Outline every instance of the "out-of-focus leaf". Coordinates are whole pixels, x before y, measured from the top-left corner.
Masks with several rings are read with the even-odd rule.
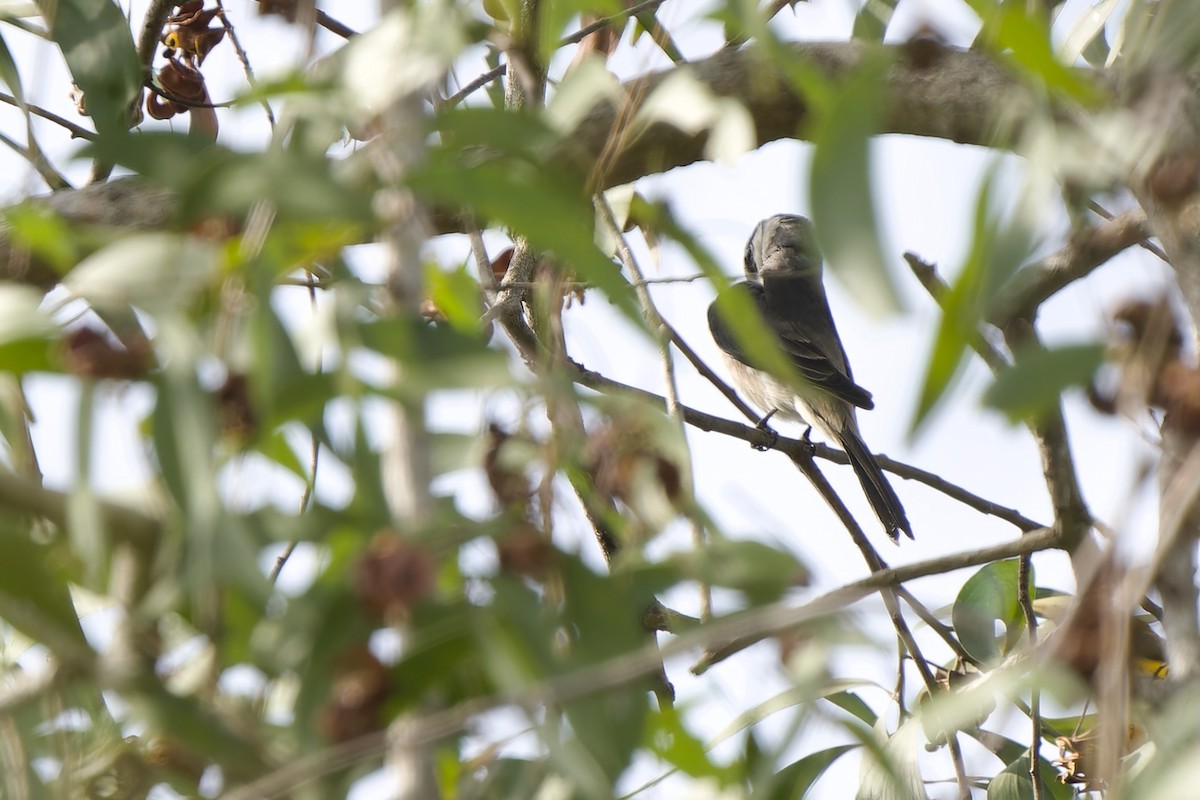
[[[1108,51],[1104,35],[1104,27],[1119,5],[1120,0],[1100,0],[1089,8],[1085,9],[1066,36],[1059,47],[1059,52],[1064,63],[1070,65],[1075,63],[1082,54],[1093,67],[1103,67]],[[1100,45],[1101,52],[1094,49],[1092,45]]]
[[[9,89],[19,104],[24,104],[24,94],[17,66],[3,38],[0,36],[0,79]]]
[[[900,306],[899,296],[887,266],[879,240],[871,181],[870,138],[877,132],[884,105],[884,76],[890,62],[881,55],[872,55],[864,59],[857,70],[839,89],[819,120],[813,135],[814,147],[810,179],[810,204],[813,220],[825,255],[834,272],[864,308],[875,313],[891,312]]]
[[[490,388],[505,385],[511,381],[507,359],[500,351],[489,348],[478,336],[461,333],[453,328],[432,326],[419,319],[392,318],[363,324],[360,329],[363,343],[371,349],[396,359],[404,367],[395,387],[379,387],[402,398],[415,399],[439,389]]]
[[[479,335],[482,309],[479,284],[464,264],[452,270],[444,270],[430,264],[425,271],[425,283],[430,299],[438,310],[455,329],[465,333]]]
[[[183,221],[193,221],[216,214],[242,216],[263,200],[271,203],[280,221],[329,223],[338,221],[361,222],[372,220],[371,188],[336,170],[335,164],[321,154],[312,154],[300,148],[276,147],[264,153],[237,153],[191,134],[152,132],[107,137],[84,148],[82,153],[126,167],[165,187],[175,190],[180,198],[179,215]]]
[[[770,800],[802,800],[813,786],[836,760],[846,753],[859,747],[856,743],[832,747],[812,753],[784,767],[774,777],[773,790],[769,796]]]
[[[909,434],[915,434],[950,387],[965,362],[970,345],[978,334],[978,326],[993,302],[1003,301],[1002,290],[1031,250],[1029,235],[1019,223],[1005,223],[998,219],[991,207],[992,174],[982,182],[976,206],[971,247],[964,265],[953,283],[940,299],[942,315],[932,347],[927,368]]]
[[[13,243],[28,249],[31,256],[47,264],[60,275],[65,273],[79,261],[79,247],[71,227],[60,217],[30,202],[5,209],[3,215],[8,227],[7,233]]]
[[[859,10],[855,18],[852,34],[852,38],[881,42],[891,21],[898,0],[867,0]]]
[[[357,106],[359,121],[364,121],[385,111],[399,99],[410,93],[424,96],[426,88],[441,78],[467,44],[465,11],[457,4],[437,2],[398,7],[387,14],[369,31],[352,39],[338,56],[343,69],[341,75],[347,97]]]
[[[993,663],[1008,653],[1019,643],[1025,624],[1018,597],[1018,582],[1019,560],[1011,559],[991,563],[981,568],[966,581],[956,597],[952,612],[954,630],[965,650],[973,657],[984,663]],[[995,632],[997,620],[1005,627],[1005,634],[998,637]],[[1030,581],[1031,591],[1034,584],[1031,567]]]
[[[1006,764],[1005,768],[989,782],[986,796],[987,800],[1026,800],[1034,796],[1030,771],[1028,748],[1026,746],[1023,753],[1014,760]],[[1042,797],[1048,797],[1054,800],[1070,800],[1076,796],[1073,788],[1058,780],[1057,771],[1043,759],[1039,759],[1039,771],[1042,787]]]
[[[127,109],[141,90],[141,69],[128,22],[120,8],[108,0],[40,0],[40,4],[51,38],[59,45],[75,82],[84,93],[84,100],[98,132],[104,135],[126,131]]]
[[[1064,94],[1080,102],[1097,101],[1101,95],[1098,89],[1083,78],[1082,74],[1065,65],[1055,54],[1045,13],[1038,9],[1031,10],[1025,3],[1009,2],[998,4],[990,0],[968,0],[971,6],[984,22],[980,37],[994,51],[1015,62],[1028,77],[1042,84],[1053,92]]]
[[[594,214],[582,177],[568,168],[546,169],[546,148],[529,144],[554,141],[558,137],[536,116],[482,109],[456,109],[438,118],[445,144],[431,149],[426,162],[409,176],[408,183],[415,190],[434,201],[464,206],[490,221],[501,223],[527,238],[536,247],[548,252],[587,282],[598,288],[642,331],[648,330],[630,285],[618,266],[605,257],[594,244],[593,224]]]
[[[724,787],[735,780],[735,772],[731,767],[715,764],[711,759],[704,744],[688,731],[675,708],[667,707],[647,714],[647,725],[643,740],[645,745],[665,761],[686,774],[695,777],[715,777]]]
[[[705,158],[734,163],[738,157],[754,148],[756,143],[754,122],[743,104],[734,98],[720,97],[690,72],[682,71],[671,75],[657,86],[642,103],[632,123],[633,130],[639,131],[658,123],[670,125],[692,135],[707,130],[709,135],[705,145]]]
[[[85,258],[64,278],[63,285],[74,294],[94,305],[119,310],[132,306],[154,311],[179,308],[187,303],[216,277],[221,257],[219,249],[211,243],[194,237],[164,232],[150,232],[129,235]]]
[[[868,725],[873,726],[878,722],[878,716],[855,692],[842,691],[827,695],[824,699],[851,714]]]
[[[48,371],[56,369],[56,362],[52,353],[52,343],[57,337],[58,329],[49,316],[40,309],[42,295],[34,289],[14,284],[0,284],[0,365],[0,369],[17,374],[33,371]]]
[[[69,578],[63,569],[65,553],[31,541],[27,529],[8,516],[0,516],[0,618],[33,640],[43,644],[51,651],[59,655],[64,663],[86,663],[91,654],[69,592]]]
[[[682,571],[699,581],[713,585],[736,589],[744,593],[752,603],[761,604],[777,600],[786,590],[805,584],[808,579],[808,571],[788,553],[751,540],[713,539],[703,550],[677,558]]]
[[[547,123],[562,135],[571,135],[585,116],[599,103],[620,104],[624,92],[615,75],[606,68],[603,60],[594,55],[583,60],[568,72],[548,102],[544,114]]]
[[[543,64],[548,64],[558,48],[558,43],[566,32],[567,23],[581,14],[591,14],[602,17],[612,16],[623,11],[623,4],[617,0],[555,0],[555,2],[539,3],[536,7],[538,11],[537,31],[538,35],[538,51]]]
[[[575,668],[616,659],[640,649],[648,640],[641,622],[641,613],[650,597],[639,602],[635,595],[616,592],[616,583],[611,577],[597,575],[575,558],[561,557],[565,595],[563,617],[573,632],[570,663]],[[649,680],[580,699],[565,706],[565,713],[583,751],[601,767],[610,783],[614,783],[628,765],[640,742],[649,703],[648,690],[654,685]]]
[[[918,754],[923,752],[923,733],[920,723],[914,720],[907,720],[892,735],[885,738],[882,725],[877,725],[875,732],[878,738],[864,750],[859,776],[859,784],[855,796],[855,800],[923,800],[926,796],[918,762]]]
[[[1035,348],[1026,350],[1015,359],[1015,365],[999,373],[984,395],[985,404],[1002,412],[1012,421],[1036,420],[1056,405],[1062,393],[1071,387],[1086,385],[1104,360],[1105,346],[1097,344],[1069,346],[1052,349]]]

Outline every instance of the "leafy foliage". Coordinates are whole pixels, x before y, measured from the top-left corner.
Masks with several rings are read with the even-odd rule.
[[[184,64],[205,99],[212,57],[235,63],[234,35],[261,27],[195,0],[175,6],[168,54],[138,51],[131,21],[109,0],[45,0],[38,25],[11,8],[0,13],[0,75],[28,132],[26,146],[0,137],[53,187],[60,172],[35,142],[28,67],[44,63],[9,45],[32,32],[54,45],[95,131],[59,121],[80,169],[129,172],[106,187],[165,199],[146,217],[119,220],[38,199],[3,210],[0,301],[0,657],[8,673],[0,692],[0,782],[12,797],[185,795],[335,797],[398,755],[424,759],[413,795],[476,798],[662,796],[919,798],[952,767],[960,796],[1032,797],[1034,760],[1043,798],[1072,796],[1047,754],[1058,746],[1065,780],[1092,790],[1103,773],[1130,798],[1185,795],[1197,725],[1181,703],[1150,720],[1156,747],[1120,735],[1124,764],[1097,765],[1092,739],[1127,727],[1096,715],[1041,719],[1036,702],[1049,679],[1074,711],[1098,679],[1052,643],[1088,643],[1130,615],[1062,611],[1029,641],[1034,570],[990,551],[943,612],[927,610],[857,536],[877,582],[825,591],[823,565],[805,563],[770,535],[751,539],[721,529],[696,491],[685,423],[761,444],[769,434],[621,386],[573,361],[574,307],[610,303],[620,332],[659,346],[672,377],[674,349],[624,237],[686,254],[715,292],[731,283],[699,232],[644,186],[604,192],[612,160],[643,147],[645,174],[675,162],[656,137],[724,162],[738,157],[773,120],[703,69],[720,62],[783,86],[813,146],[809,201],[832,271],[864,309],[892,313],[907,305],[882,240],[871,144],[893,112],[890,80],[915,64],[932,76],[949,48],[927,29],[893,47],[898,0],[864,2],[834,68],[782,40],[775,14],[800,3],[721,2],[697,25],[719,23],[728,39],[716,61],[692,67],[688,29],[656,4],[600,1],[402,4],[355,34],[327,3],[317,21],[348,37],[291,75],[247,84],[232,102],[172,96],[162,64]],[[999,163],[980,190],[962,262],[944,285],[930,281],[940,308],[911,429],[928,426],[978,351],[998,373],[982,400],[1040,436],[1068,388],[1091,384],[1111,353],[1100,345],[1000,347],[989,322],[1033,329],[1036,308],[1002,320],[1015,291],[1042,290],[1036,268],[1012,279],[1036,250],[1030,208],[998,205]],[[1037,134],[1107,108],[1124,121],[1140,98],[1116,98],[1074,62],[1122,64],[1113,3],[1103,3],[1056,47],[1046,4],[968,0],[979,20],[978,47],[1034,95],[1025,121],[995,118],[997,142],[1039,153]],[[746,670],[730,679],[787,687],[723,727],[691,698],[672,703],[681,654],[699,655],[698,674],[767,639],[779,653],[767,676]],[[93,464],[99,397],[128,393],[148,403],[137,440],[151,477],[134,497],[102,496]],[[70,433],[76,464],[67,485],[43,485],[26,388],[47,375],[79,396]],[[1178,2],[1134,0],[1126,14],[1138,60],[1164,42],[1163,63],[1195,73],[1188,11]],[[799,378],[745,298],[730,292],[716,309],[754,363],[797,386]],[[1120,370],[1156,366],[1186,400],[1192,379],[1175,329],[1141,334]],[[884,658],[878,633],[847,605],[880,595],[901,653],[893,686],[857,678],[861,657]],[[247,117],[258,103],[280,111],[260,141],[194,124],[230,104]],[[636,48],[674,70],[652,84],[618,82],[617,54]],[[451,98],[444,81],[482,51],[497,83]],[[143,86],[178,113],[193,115],[187,134],[140,122]],[[1170,210],[1194,194],[1195,152],[1183,147],[1171,163],[1185,179],[1153,190]],[[811,442],[779,443],[835,510],[843,507],[815,470]],[[1090,518],[1076,492],[1056,492],[1054,531]],[[468,233],[469,263],[428,244],[434,231]],[[1020,722],[1021,741],[983,729],[1000,703]],[[1093,183],[1062,178],[1069,203],[1112,184],[1115,166]],[[608,108],[613,127],[598,156],[582,141]],[[1040,525],[974,496],[966,502],[1033,532]],[[702,619],[666,607],[700,588]],[[303,4],[262,1],[259,9],[295,22]],[[1148,147],[1135,158],[1140,182],[1162,154]],[[605,563],[580,549],[578,531],[591,529]],[[204,47],[182,45],[179,32],[204,23]],[[687,527],[703,546],[680,550],[671,536]],[[625,359],[618,333],[588,330]],[[1141,619],[1132,629],[1160,645],[1158,633]]]

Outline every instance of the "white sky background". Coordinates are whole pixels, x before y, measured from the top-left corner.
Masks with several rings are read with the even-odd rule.
[[[876,409],[859,415],[864,437],[873,449],[925,469],[1042,522],[1051,520],[1039,457],[1029,435],[978,404],[990,376],[976,360],[915,442],[905,439],[939,314],[899,256],[911,249],[952,278],[966,254],[980,178],[996,157],[991,151],[934,140],[892,136],[873,144],[876,203],[884,247],[905,299],[907,313],[883,319],[868,317],[834,279],[829,281],[830,302],[858,383],[875,394]],[[786,458],[719,435],[689,430],[699,496],[728,534],[785,544],[814,569],[814,590],[830,588],[867,574],[861,557],[830,511]],[[740,275],[744,243],[757,220],[778,212],[806,213],[810,145],[784,140],[745,155],[735,164],[697,164],[638,182],[643,194],[669,201],[678,218],[703,239],[730,275]],[[1145,494],[1130,502],[1137,468],[1154,453],[1135,424],[1096,415],[1076,391],[1066,398],[1069,430],[1085,496],[1094,514],[1120,529],[1130,550],[1143,550],[1154,542],[1155,507]],[[892,478],[916,532],[916,541],[891,548],[848,468],[822,462],[821,467],[887,561],[897,565],[1015,538],[1013,527],[972,511],[917,483]],[[1155,296],[1168,282],[1168,270],[1145,250],[1133,249],[1046,303],[1038,322],[1048,345],[1098,340],[1104,336],[1105,314],[1126,296]],[[787,686],[773,645],[761,645],[695,679],[687,672],[688,660],[675,661],[669,670],[695,731],[704,737]],[[599,294],[566,314],[572,356],[592,370],[662,394],[659,354],[649,341],[632,332]],[[112,492],[138,492],[151,475],[136,426],[152,405],[148,390],[112,387],[104,389],[92,473],[99,488]],[[78,472],[72,444],[78,394],[66,379],[34,378],[28,382],[35,414],[34,440],[49,484],[68,487]],[[294,29],[255,15],[255,3],[237,0],[226,4],[260,77],[289,66],[301,49]],[[709,363],[720,369],[705,317],[712,290],[699,282],[656,286],[652,291],[662,313]],[[59,57],[32,52],[18,31],[3,27],[32,101],[73,119]],[[786,39],[845,40],[850,32],[857,0],[816,0],[780,14],[775,26]],[[909,0],[901,3],[888,38],[901,41],[922,22],[933,22],[952,44],[968,45],[978,24],[959,0]],[[895,673],[889,628],[876,600],[866,600],[855,616],[882,647],[844,652],[833,669],[890,685]],[[659,14],[690,58],[704,57],[720,46],[722,30],[700,18],[701,3],[670,0]],[[676,365],[681,399],[699,410],[739,419],[739,414],[680,357]],[[294,509],[300,488],[293,482],[261,477],[248,465],[230,482],[248,503],[267,498]],[[219,111],[222,143],[260,148],[269,135],[260,110]],[[204,65],[212,97],[229,98],[245,84],[227,42]],[[12,202],[42,186],[20,159],[3,150],[0,154],[0,201]],[[478,403],[460,397],[429,408],[434,427],[477,434]],[[634,236],[641,267],[649,277],[691,276],[697,269],[677,248],[664,247],[657,261]],[[477,475],[460,474],[439,482],[438,489],[456,492],[464,510],[486,513],[491,501]],[[646,42],[609,64],[623,79],[668,64]],[[934,610],[949,603],[968,572],[914,583],[914,591]],[[1040,585],[1072,590],[1066,556],[1045,553],[1034,558]],[[590,530],[576,513],[560,529],[563,543],[601,564]],[[847,756],[830,773],[817,797],[838,798],[856,779],[856,759]],[[336,3],[330,13],[364,31],[374,17],[374,3]],[[1060,209],[1045,217],[1041,254],[1061,246],[1067,223]],[[63,139],[49,123],[37,122],[39,139],[59,164],[78,143],[52,147]],[[447,237],[431,249],[448,266],[465,260],[468,248],[460,237]],[[306,296],[297,290],[282,298],[300,328],[310,316]],[[1020,188],[1027,162],[1006,155],[1002,170],[1007,186]],[[22,141],[24,124],[15,109],[0,110],[0,130]],[[1071,2],[1054,29],[1060,38],[1089,3]],[[690,546],[682,528],[656,543],[656,553]],[[666,602],[686,612],[695,612],[694,592],[675,592]],[[330,500],[344,491],[327,460],[321,465]],[[481,60],[464,59],[458,77],[464,83],[483,69]],[[928,775],[951,774],[943,752],[931,757]],[[997,771],[991,757],[968,760],[968,772]],[[675,797],[680,784],[668,782],[641,797]],[[629,788],[657,774],[654,765],[638,765]],[[485,406],[503,422],[512,405],[499,400]],[[787,712],[761,729],[781,735]],[[78,161],[68,174],[81,183],[88,165]],[[321,50],[337,47],[341,40],[322,33]],[[296,560],[285,573],[299,578],[305,564]],[[361,259],[365,271],[376,268],[368,248]],[[877,706],[884,695],[867,689],[863,696]],[[797,436],[801,428],[783,422],[781,433]],[[796,755],[815,748],[810,740],[793,747]],[[946,653],[931,646],[926,655],[940,661]],[[140,23],[144,4],[137,2],[131,16]]]

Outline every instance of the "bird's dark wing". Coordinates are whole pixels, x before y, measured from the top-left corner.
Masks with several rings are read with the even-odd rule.
[[[838,348],[833,360],[806,333],[802,325],[790,320],[795,314],[768,313],[766,293],[762,285],[741,281],[725,291],[743,293],[759,311],[766,325],[776,334],[778,345],[807,382],[855,406],[871,410],[874,406],[870,392],[857,385],[840,365],[845,363],[845,357],[836,341],[836,334],[830,318],[828,325],[834,339],[834,346]],[[717,310],[720,298],[709,306],[708,321],[715,342],[729,356],[746,365],[757,368],[738,344]],[[794,311],[803,314],[806,310],[798,308]],[[828,309],[823,313],[828,319]]]

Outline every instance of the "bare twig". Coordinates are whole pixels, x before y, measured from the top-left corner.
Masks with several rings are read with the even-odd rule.
[[[96,139],[95,133],[35,104],[25,103],[24,107],[30,113],[52,122],[64,128],[75,138],[79,138],[91,141]],[[21,107],[21,103],[12,95],[0,92],[0,102],[15,106]]]

